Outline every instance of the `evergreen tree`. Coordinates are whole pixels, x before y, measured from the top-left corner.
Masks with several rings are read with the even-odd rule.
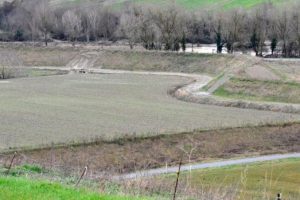
[[[259,42],[259,38],[257,36],[256,32],[254,32],[251,37],[250,42],[251,40],[251,46],[254,51],[256,55],[257,57],[258,55],[258,50]]]
[[[274,54],[274,52],[277,47],[277,44],[278,42],[276,38],[273,38],[271,42],[271,51],[273,56]]]
[[[217,49],[217,53],[222,53],[223,46],[222,37],[220,32],[219,31],[216,35],[216,39]]]

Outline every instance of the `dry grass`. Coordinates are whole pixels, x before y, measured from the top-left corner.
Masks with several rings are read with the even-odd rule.
[[[248,200],[274,200],[278,193],[282,194],[283,199],[290,200],[294,200],[299,199],[300,195],[299,186],[299,167],[300,159],[286,159],[271,162],[262,162],[246,165],[237,165],[226,167],[197,170],[181,173],[179,181],[177,196],[181,200],[191,199],[204,200],[218,200],[222,199],[229,200],[235,200],[239,199]],[[151,196],[156,194],[167,198],[172,196],[172,193],[176,178],[175,174],[156,177],[136,179],[132,180],[125,180],[118,184],[121,189],[131,194],[145,194]]]
[[[250,80],[233,78],[227,82],[217,90],[214,94],[219,96],[233,98],[237,99],[258,100],[262,101],[281,102],[300,104],[300,84],[295,82],[290,82],[270,81],[266,81]]]
[[[18,65],[19,66],[64,66],[72,59],[81,52],[78,48],[69,48],[51,47],[47,48],[43,47],[37,47],[39,46],[34,47],[25,45],[23,47],[22,45],[4,44],[0,43],[0,55],[2,51],[3,52],[12,52],[10,53],[14,55],[12,60],[18,60],[18,63],[23,63]],[[2,63],[1,59],[0,58],[0,63]]]

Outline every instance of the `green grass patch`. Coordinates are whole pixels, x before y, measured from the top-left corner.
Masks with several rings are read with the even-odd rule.
[[[40,166],[34,165],[23,165],[22,167],[25,171],[37,173],[42,173],[43,171],[43,170]]]
[[[26,74],[23,76],[30,77],[34,77],[45,76],[62,75],[68,73],[67,71],[59,70],[48,70],[38,69],[28,68],[30,69],[26,69],[24,73]]]
[[[121,197],[117,196],[105,195],[101,195],[97,193],[89,191],[82,189],[76,189],[71,187],[67,187],[62,185],[58,183],[52,183],[44,181],[37,181],[29,180],[24,178],[6,177],[0,177],[0,199],[6,200],[10,199],[17,200],[62,200],[66,199],[71,200],[128,200],[141,200],[146,198]]]
[[[268,81],[252,80],[244,79],[232,78],[222,86],[215,91],[213,95],[229,98],[241,99],[259,101],[283,102],[286,103],[300,103],[300,84],[295,82]]]

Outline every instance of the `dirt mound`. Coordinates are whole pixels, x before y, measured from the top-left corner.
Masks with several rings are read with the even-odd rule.
[[[86,69],[94,67],[95,64],[98,58],[99,54],[99,52],[86,52],[77,56],[69,62],[66,66],[67,67],[68,67],[75,70],[79,70]]]
[[[251,79],[264,80],[280,80],[280,77],[274,73],[270,70],[265,67],[256,65],[249,67],[245,69],[246,76]]]

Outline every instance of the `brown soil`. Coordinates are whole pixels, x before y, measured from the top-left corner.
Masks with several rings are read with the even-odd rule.
[[[112,143],[102,142],[77,146],[64,147],[29,151],[25,152],[19,152],[14,164],[35,164],[40,165],[48,169],[58,169],[69,175],[73,172],[77,172],[88,164],[90,172],[97,173],[107,172],[112,173],[121,173],[144,169],[177,164],[182,154],[185,163],[188,163],[188,155],[191,151],[191,162],[197,162],[206,160],[239,157],[246,155],[268,154],[275,153],[296,152],[300,152],[300,124],[289,124],[287,125],[228,129],[224,130],[186,133],[176,135],[160,136],[153,138],[118,140]],[[8,164],[13,154],[0,155],[0,165]]]

